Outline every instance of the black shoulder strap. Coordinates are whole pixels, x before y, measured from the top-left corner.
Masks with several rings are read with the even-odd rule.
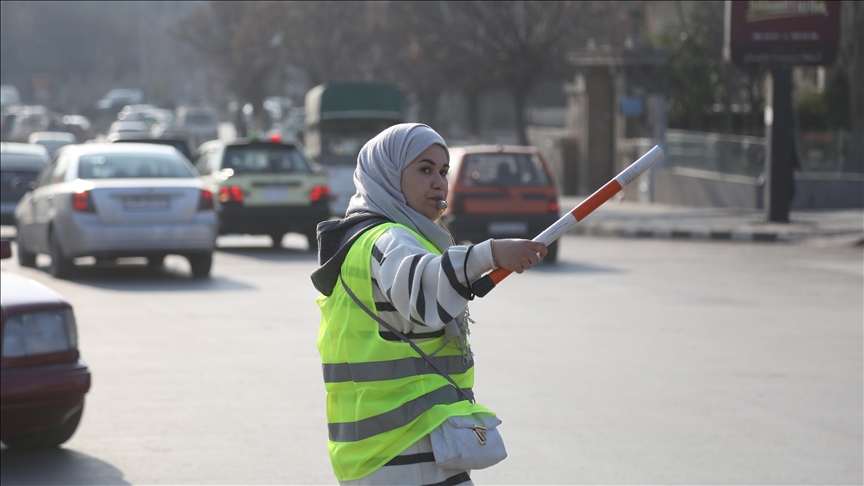
[[[402,340],[406,342],[436,370],[440,374],[448,380],[469,402],[474,403],[473,398],[468,395],[463,389],[459,387],[453,379],[444,371],[425,353],[411,340],[402,333],[373,313],[362,303],[345,283],[344,279],[340,278],[343,287],[348,294],[366,313],[380,324],[392,332]]]

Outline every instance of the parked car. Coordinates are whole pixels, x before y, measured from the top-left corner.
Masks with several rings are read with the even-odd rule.
[[[216,204],[219,220],[219,233],[261,234],[270,236],[274,246],[279,246],[285,233],[296,232],[306,236],[310,249],[317,249],[316,225],[329,217],[328,197],[330,193],[326,174],[314,165],[294,143],[283,143],[275,138],[267,141],[237,140],[233,142],[211,141],[199,147],[195,165],[207,188],[217,196]]]
[[[532,238],[536,236],[559,218],[559,197],[550,167],[541,151],[534,147],[496,145],[490,146],[450,147],[450,185],[447,201],[448,207],[441,217],[457,242],[466,241],[478,242],[490,238]],[[545,262],[556,262],[559,242],[549,246]]]
[[[0,364],[0,438],[8,447],[23,449],[56,447],[70,439],[76,430],[83,415],[85,396],[91,386],[91,373],[81,358],[78,346],[76,322],[72,306],[63,296],[33,280],[12,272],[0,271],[0,306],[2,310],[2,358]],[[7,239],[0,242],[0,256],[4,259],[11,257],[11,245]]]
[[[7,142],[1,142],[0,147],[0,225],[15,225],[14,212],[19,201],[29,189],[35,186],[35,182],[39,172],[50,162],[47,150],[42,145]]]
[[[18,261],[23,266],[35,266],[37,253],[49,254],[51,258],[50,274],[62,278],[74,271],[74,258],[85,256],[107,259],[122,257],[147,257],[149,266],[160,267],[167,254],[181,254],[189,260],[193,276],[206,277],[210,274],[217,227],[212,192],[206,189],[189,161],[175,148],[150,144],[91,143],[64,147],[38,177],[36,187],[22,198],[15,212],[18,240]]]
[[[60,148],[64,146],[77,143],[77,138],[73,134],[66,132],[47,131],[43,132],[33,132],[28,138],[28,143],[42,145],[48,152],[49,156],[51,156]]]

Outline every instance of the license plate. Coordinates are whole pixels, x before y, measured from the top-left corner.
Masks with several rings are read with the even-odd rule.
[[[524,222],[493,222],[488,224],[488,232],[493,235],[524,235],[528,230],[528,225]]]
[[[168,197],[131,197],[129,198],[124,198],[124,209],[131,211],[152,211],[167,210],[170,205],[170,201]]]
[[[262,196],[264,200],[269,201],[286,201],[288,198],[288,193],[287,188],[283,187],[271,187],[267,188],[263,188]]]

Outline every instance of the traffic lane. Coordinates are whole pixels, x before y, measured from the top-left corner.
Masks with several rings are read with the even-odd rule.
[[[824,483],[852,482],[860,473],[860,434],[861,360],[860,344],[861,300],[861,254],[784,245],[726,244],[567,237],[563,240],[561,264],[511,276],[486,298],[472,302],[472,339],[477,355],[477,391],[480,401],[500,413],[510,458],[494,468],[473,472],[478,484],[579,483],[790,482],[805,478]],[[248,292],[128,292],[41,277],[89,299],[92,294],[121,301],[113,309],[90,309],[82,349],[94,372],[93,398],[102,409],[96,416],[89,407],[79,432],[67,446],[113,465],[132,483],[334,483],[327,456],[320,365],[314,343],[319,317],[308,275],[315,267],[315,256],[300,249],[270,250],[248,242],[235,250],[217,252],[214,270],[255,288]],[[108,325],[153,301],[155,296],[166,303],[153,311],[153,322]],[[830,321],[828,334],[811,322],[813,313]],[[162,344],[150,336],[139,337],[137,327],[168,339]],[[279,324],[285,314],[303,326]],[[144,395],[145,404],[126,403],[134,395]],[[199,346],[186,353],[181,342],[192,342]],[[253,319],[244,320],[242,308],[252,308]],[[139,361],[161,357],[161,366]],[[231,343],[215,338],[215,334],[228,335]],[[90,425],[87,414],[101,418]],[[236,328],[249,330],[239,338]]]
[[[323,407],[324,392],[315,342],[320,317],[308,276],[314,268],[315,255],[300,249],[259,249],[252,243],[242,249],[265,258],[218,251],[214,265],[214,279],[228,277],[251,290],[198,288],[195,280],[185,280],[191,287],[181,292],[173,285],[163,291],[153,289],[151,278],[141,278],[133,266],[117,266],[114,278],[59,281],[38,270],[14,268],[64,293],[75,304],[80,328],[82,355],[94,372],[94,381],[80,429],[65,447],[99,458],[117,467],[132,484],[207,484],[292,483],[296,481],[325,483],[333,477],[326,451],[326,424]],[[170,275],[184,259],[168,259],[165,273]],[[317,463],[312,473],[297,471]],[[270,256],[283,254],[285,262]]]
[[[472,473],[478,484],[751,483],[814,482],[833,485],[861,481],[862,431],[862,255],[858,248],[815,249],[805,246],[585,238],[564,238],[564,264],[556,268],[535,267],[521,276],[509,277],[486,298],[472,303],[472,316],[479,322],[472,329],[477,375],[477,399],[502,415],[502,431],[510,456],[500,466]]]

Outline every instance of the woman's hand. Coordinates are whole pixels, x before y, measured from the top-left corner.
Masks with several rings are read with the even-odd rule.
[[[520,274],[525,270],[538,262],[540,258],[544,257],[547,253],[547,249],[544,243],[521,239],[496,239],[492,241],[492,250],[493,258],[499,267]]]

